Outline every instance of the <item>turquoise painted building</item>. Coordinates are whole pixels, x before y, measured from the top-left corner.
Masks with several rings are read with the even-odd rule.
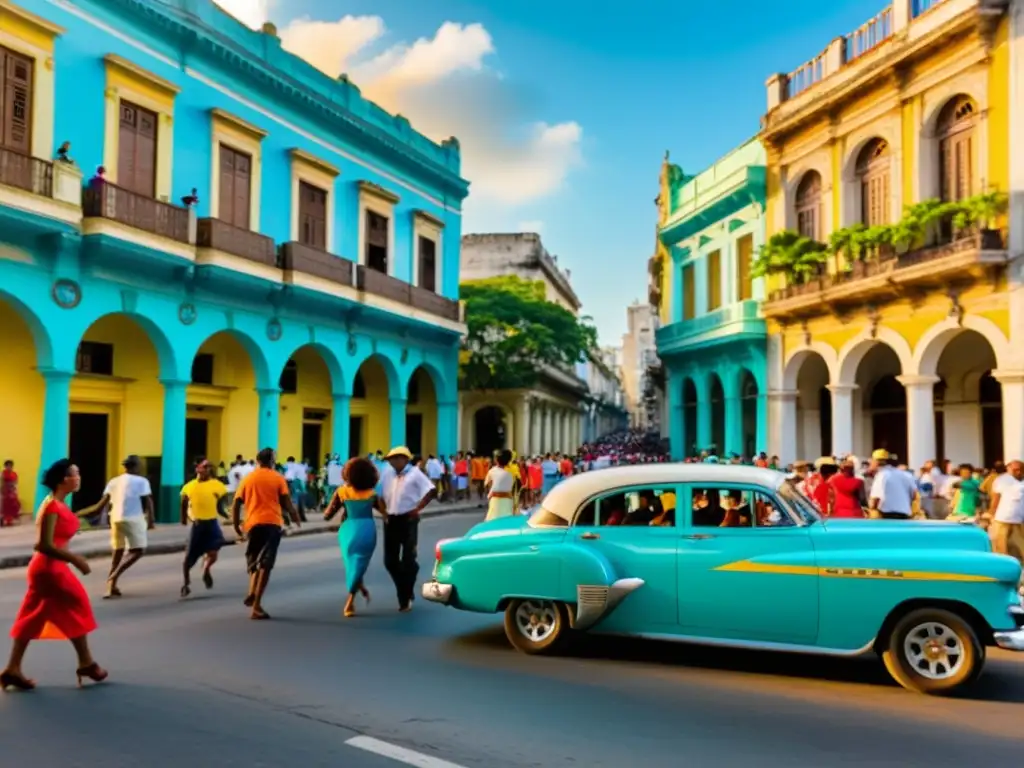
[[[283,50],[272,25],[253,32],[207,0],[2,0],[0,9],[0,236],[0,324],[4,329],[0,389],[6,412],[0,450],[20,471],[22,504],[31,510],[39,468],[68,454],[80,465],[84,482],[75,504],[94,502],[127,453],[144,457],[162,519],[177,519],[177,496],[190,462],[200,455],[225,463],[268,446],[317,464],[327,452],[347,456],[406,443],[416,452],[450,454],[456,450],[458,345],[465,330],[458,298],[461,209],[469,184],[460,176],[460,149],[454,137],[438,145],[371,102],[345,76],[335,80]]]
[[[662,325],[656,332],[657,351],[665,370],[668,430],[673,458],[679,459],[712,449],[723,458],[732,454],[749,457],[766,448],[766,326],[758,311],[764,290],[761,279],[751,279],[751,265],[765,237],[766,155],[756,139],[736,149],[696,176],[688,176],[667,161],[662,171],[661,220],[658,233],[660,249],[669,254],[663,266],[666,295],[662,301]]]

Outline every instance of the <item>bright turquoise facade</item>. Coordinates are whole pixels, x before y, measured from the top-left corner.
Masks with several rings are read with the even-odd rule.
[[[423,585],[424,598],[460,609],[486,613],[506,611],[506,632],[515,646],[532,654],[553,650],[558,640],[569,641],[568,628],[726,646],[850,657],[879,652],[897,681],[909,688],[931,692],[974,680],[970,673],[932,680],[916,678],[892,662],[908,645],[903,642],[908,627],[944,622],[975,648],[971,662],[980,672],[986,644],[1024,651],[1024,612],[1017,591],[1022,568],[1015,558],[991,553],[986,534],[976,526],[908,521],[822,519],[808,501],[788,484],[783,473],[753,467],[679,463],[617,468],[575,476],[557,486],[531,518],[510,518],[481,523],[463,537],[439,543],[434,580]],[[624,496],[627,511],[637,514],[639,497],[646,495],[675,508],[674,518],[664,525],[613,523],[602,506],[618,509]],[[730,520],[720,502],[734,493],[749,511]]]
[[[77,402],[102,411],[105,393],[121,387],[118,425],[109,438],[125,453],[138,453],[131,435],[159,434],[147,457],[159,459],[160,518],[177,519],[175,498],[186,475],[186,421],[196,412],[211,413],[210,399],[237,397],[232,386],[195,387],[195,355],[212,338],[226,335],[242,346],[253,373],[245,394],[254,407],[242,418],[224,416],[222,429],[253,436],[229,451],[249,456],[265,445],[297,453],[307,448],[307,421],[326,419],[322,447],[348,457],[354,414],[360,413],[364,450],[406,443],[409,413],[418,412],[423,453],[456,452],[458,346],[464,330],[458,300],[461,209],[469,184],[461,177],[458,141],[436,144],[364,98],[346,79],[334,80],[282,49],[273,29],[252,32],[208,0],[17,0],[0,25],[0,45],[34,59],[32,119],[31,136],[52,139],[31,145],[33,177],[0,176],[0,308],[12,309],[29,329],[34,364],[0,379],[5,400],[17,402],[21,392],[39,413],[26,418],[26,444],[39,446],[30,460],[9,434],[3,441],[4,456],[17,455],[26,488],[39,468],[69,453],[69,420]],[[183,215],[148,200],[133,209],[109,181],[90,208],[88,184],[96,169],[116,158],[118,106],[131,99],[158,113],[155,197],[173,205],[195,190],[199,202]],[[79,351],[88,330],[113,315],[140,327],[155,351],[154,397],[132,376],[84,376]],[[222,227],[214,213],[218,149],[238,134],[254,146],[249,228]],[[325,178],[327,248],[300,248],[297,191],[308,178]],[[282,374],[301,350],[316,352],[330,380],[315,406],[281,390]],[[366,266],[366,210],[382,210],[388,222],[387,274]],[[54,160],[58,147],[67,140],[78,169]],[[433,391],[416,405],[410,400],[413,377]],[[436,285],[424,288],[420,265],[435,263]],[[114,357],[125,362],[133,354],[120,331]],[[356,381],[371,359],[380,382]],[[424,236],[435,244],[434,262],[421,261]],[[169,236],[164,215],[188,224]]]
[[[659,240],[671,256],[665,262],[668,310],[667,320],[656,333],[657,351],[665,369],[668,431],[672,456],[677,460],[709,450],[723,457],[734,455],[750,458],[766,448],[766,326],[758,311],[763,294],[762,279],[749,279],[750,266],[765,237],[765,152],[756,140],[743,145],[697,176],[686,176],[678,168],[668,174],[667,215],[659,230]]]

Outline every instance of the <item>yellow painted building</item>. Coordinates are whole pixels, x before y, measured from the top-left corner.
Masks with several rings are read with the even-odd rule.
[[[769,324],[769,448],[785,461],[828,454],[864,455],[884,446],[916,466],[937,457],[978,464],[1024,456],[1024,353],[1017,271],[1011,256],[1009,218],[1000,214],[991,223],[957,229],[947,217],[934,220],[914,242],[873,248],[851,264],[833,252],[818,273],[801,282],[792,272],[771,275],[763,312]],[[1011,105],[1010,86],[1012,61],[1008,4],[997,0],[898,0],[855,32],[835,39],[821,54],[787,75],[775,75],[767,81],[768,108],[760,136],[768,152],[767,236],[791,231],[823,243],[857,225],[885,228],[904,220],[906,207],[925,201],[965,201],[985,192],[1011,193],[1010,146]]]

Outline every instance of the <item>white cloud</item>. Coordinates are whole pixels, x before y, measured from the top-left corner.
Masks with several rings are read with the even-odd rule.
[[[400,42],[375,51],[388,32],[380,16],[346,16],[334,21],[320,21],[305,17],[292,20],[279,29],[283,46],[331,76],[347,73],[366,96],[385,108],[409,117],[415,128],[438,141],[454,135],[461,141],[464,176],[473,183],[470,209],[489,204],[515,207],[549,196],[560,189],[569,173],[581,162],[582,126],[572,121],[553,124],[535,121],[534,100],[486,64],[496,51],[492,36],[482,24],[443,23],[432,37],[421,37],[410,44]],[[246,24],[258,29],[271,11],[284,8],[274,0],[215,0]]]

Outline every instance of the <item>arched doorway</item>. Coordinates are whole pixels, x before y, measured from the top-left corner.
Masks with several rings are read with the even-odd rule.
[[[374,355],[363,362],[355,376],[351,401],[350,430],[350,456],[363,455],[378,451],[385,453],[390,449],[390,398],[389,379],[382,360]]]
[[[711,446],[702,446],[701,450],[708,449],[717,454],[722,453],[725,447],[725,404],[724,389],[720,377],[716,374],[710,374],[708,384],[708,389],[711,419]]]
[[[506,412],[498,406],[486,406],[477,410],[474,416],[474,451],[477,455],[490,456],[494,451],[503,449],[507,447],[508,433]]]
[[[698,395],[696,385],[692,379],[686,378],[683,383],[683,427],[684,453],[687,457],[696,455],[700,452],[697,447],[698,401]]]
[[[430,373],[426,368],[421,366],[414,371],[410,377],[407,390],[406,443],[412,453],[424,457],[437,454],[438,449],[437,412],[437,401],[435,385]]]
[[[796,445],[796,459],[812,461],[818,457],[830,453],[832,449],[832,419],[831,396],[828,388],[829,382],[829,370],[824,358],[815,352],[808,352],[800,362],[796,377],[797,400]]]
[[[88,328],[79,344],[76,359],[76,373],[70,390],[69,458],[80,467],[83,484],[73,500],[73,508],[77,510],[95,503],[101,496],[108,480],[119,471],[120,461],[127,455],[138,455],[143,459],[144,472],[154,490],[160,486],[163,446],[163,420],[164,390],[160,380],[160,365],[156,348],[149,334],[135,319],[123,314],[111,314],[98,319]]]
[[[334,380],[326,357],[330,352],[313,345],[307,345],[296,350],[286,364],[279,377],[279,385],[281,389],[279,431],[279,453],[285,457],[292,456],[318,470],[326,455],[332,452],[333,391],[342,383]]]
[[[748,458],[755,457],[762,446],[757,445],[758,400],[759,394],[756,378],[749,371],[744,370],[741,377],[740,393],[741,401],[742,447],[743,455]]]
[[[901,372],[900,360],[894,350],[884,343],[874,343],[862,357],[856,370],[856,383],[863,396],[861,401],[862,415],[860,422],[863,435],[866,439],[862,453],[866,455],[876,449],[883,449],[896,454],[901,460],[907,460],[907,417],[905,388],[896,378]]]
[[[32,514],[39,499],[35,498],[40,472],[39,462],[42,448],[45,394],[45,384],[38,370],[40,364],[36,341],[29,325],[16,307],[0,298],[0,325],[3,329],[3,362],[0,366],[0,389],[4,394],[4,431],[7,436],[0,461],[14,461],[14,470],[19,476],[19,498],[24,516]]]
[[[198,457],[205,456],[216,466],[223,463],[227,470],[239,454],[246,461],[253,460],[260,447],[258,443],[258,425],[259,397],[253,363],[245,344],[254,344],[249,339],[225,331],[214,334],[202,344],[193,359],[191,367],[191,384],[187,393],[185,448],[186,476]]]

